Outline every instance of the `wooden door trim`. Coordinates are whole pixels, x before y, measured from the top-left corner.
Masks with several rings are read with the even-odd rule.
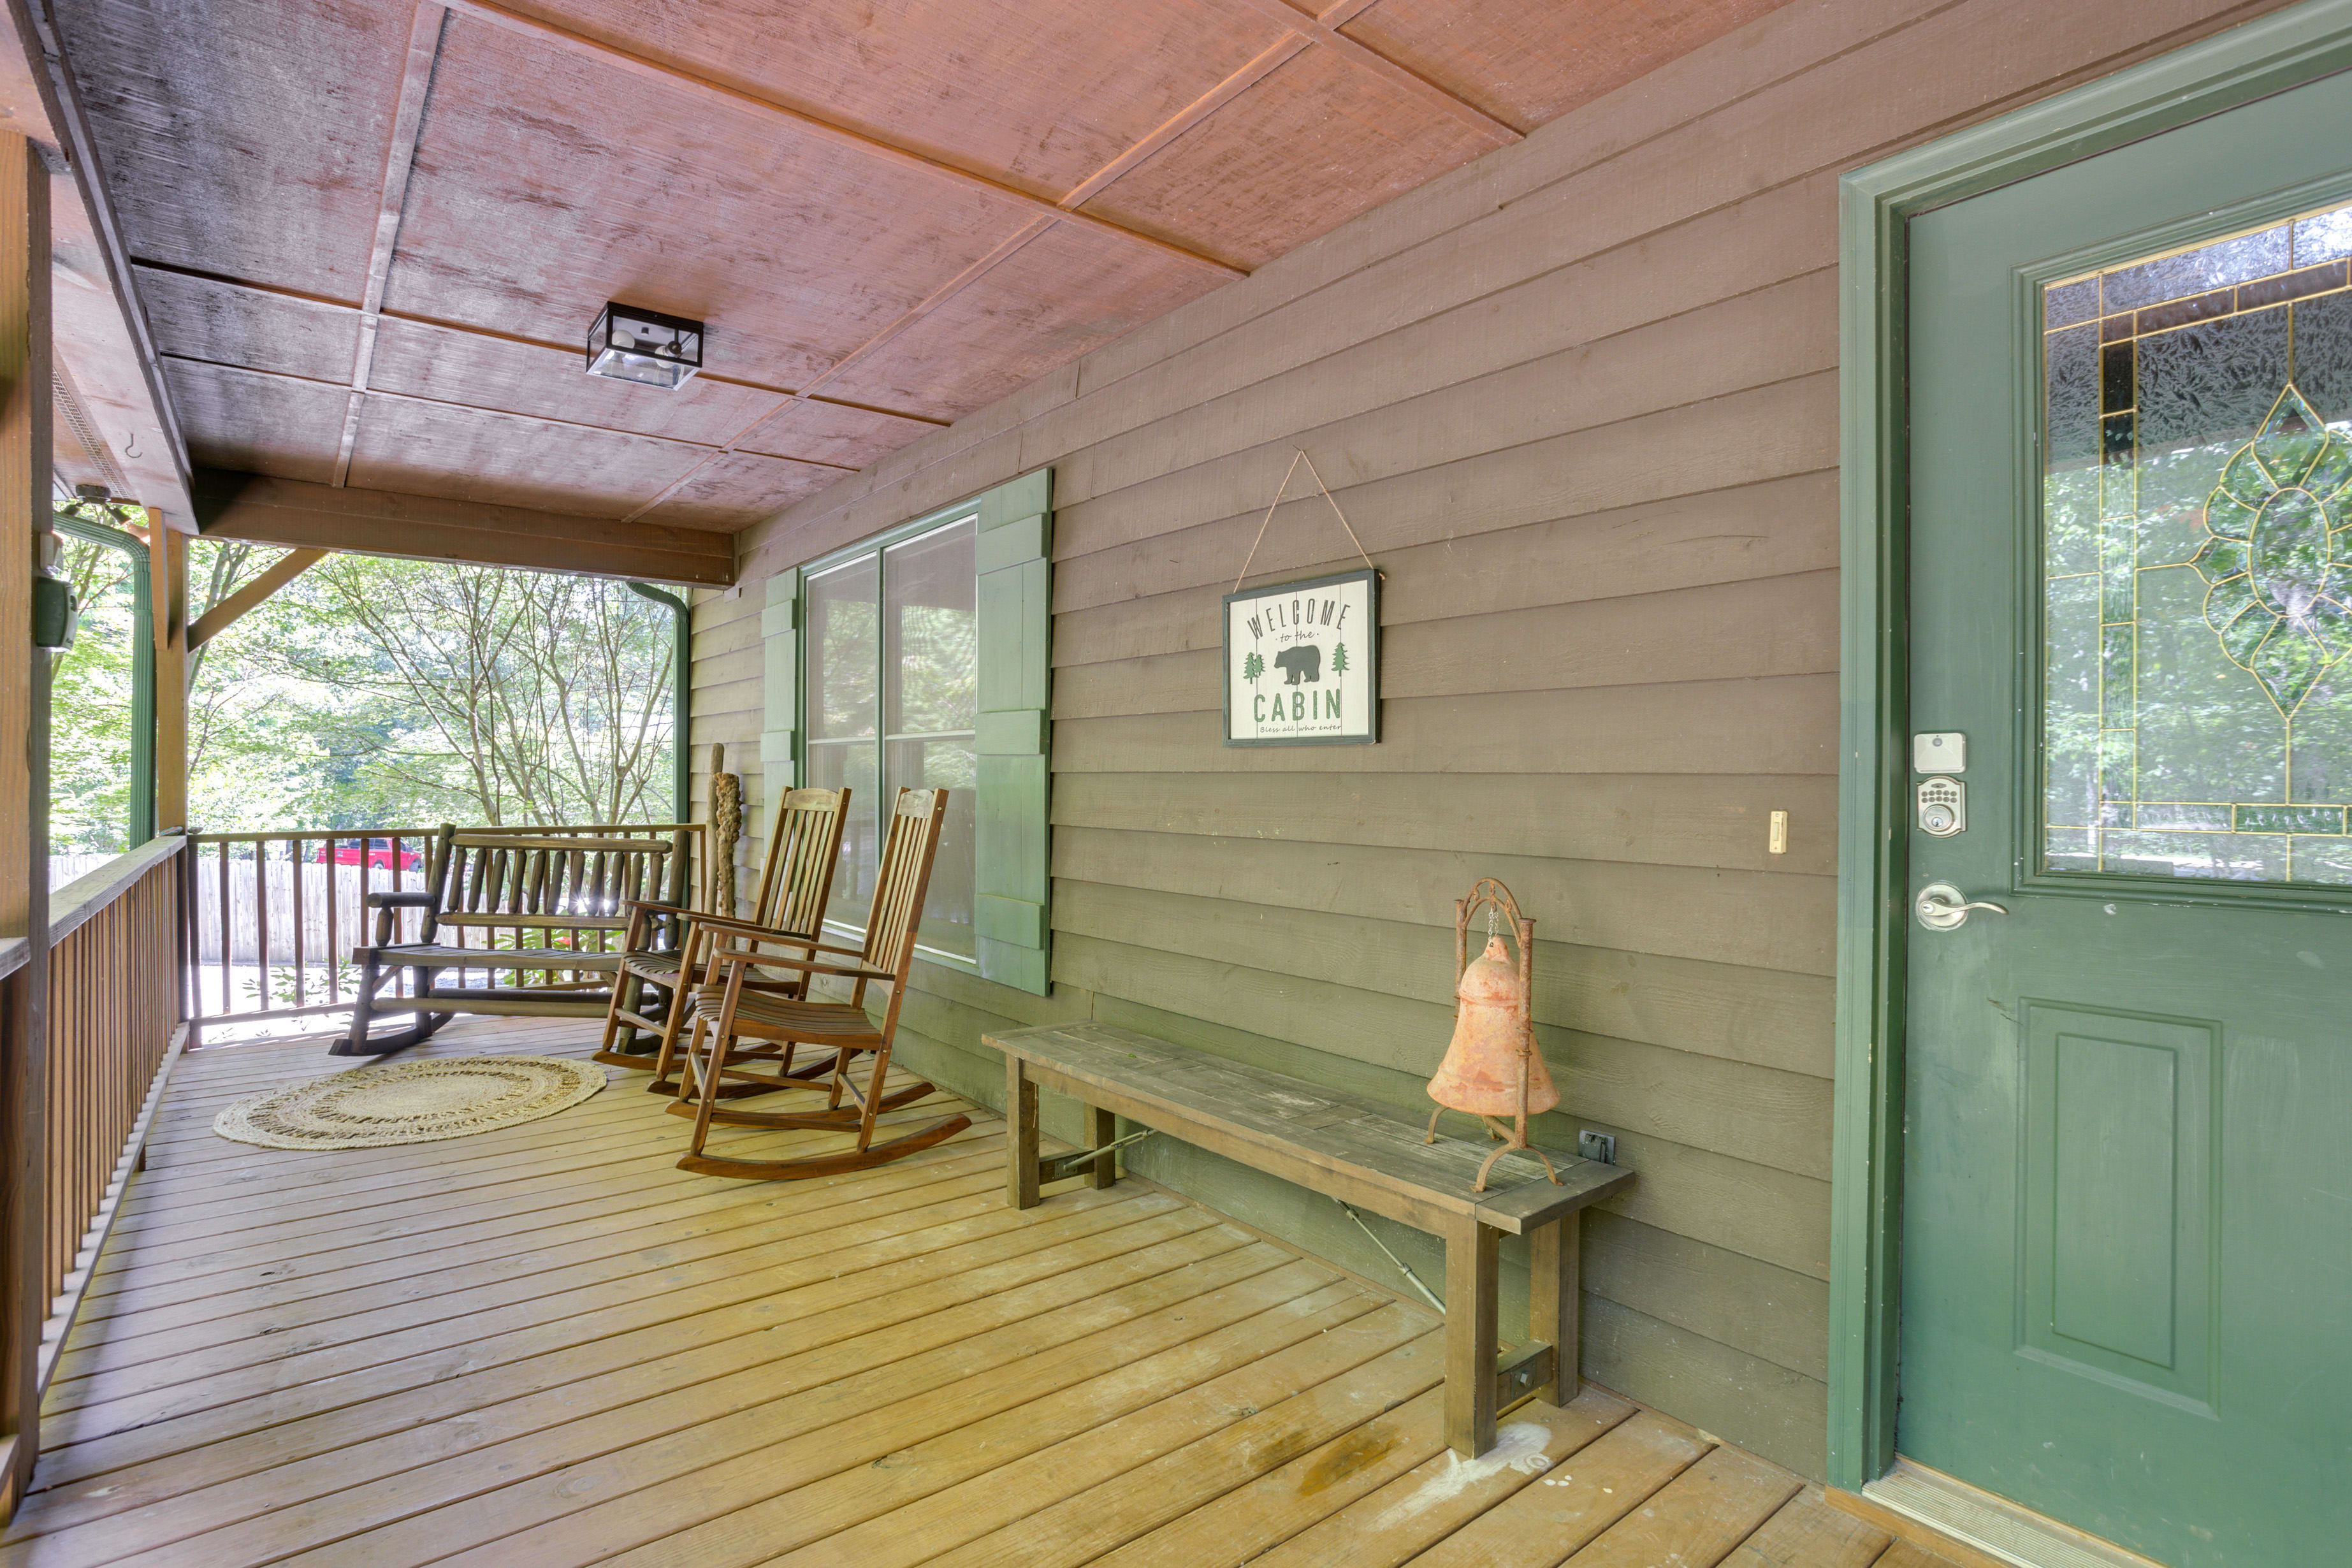
[[[1916,215],[2352,68],[2352,0],[2308,0],[2099,80],[1850,173],[1841,180],[1841,338],[1842,610],[1838,952],[1828,1406],[1828,1480],[1853,1492],[1894,1466],[1902,1205],[1905,967],[1907,958],[1907,508],[1906,325],[1907,221]]]

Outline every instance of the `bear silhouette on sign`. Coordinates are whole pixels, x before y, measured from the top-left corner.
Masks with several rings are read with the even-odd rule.
[[[1277,654],[1275,663],[1277,668],[1287,673],[1286,686],[1296,686],[1303,683],[1319,683],[1321,661],[1321,652],[1318,645],[1307,644],[1291,647]]]

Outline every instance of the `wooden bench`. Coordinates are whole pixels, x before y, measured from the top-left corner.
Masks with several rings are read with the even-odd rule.
[[[1015,1030],[983,1037],[1006,1057],[1010,1202],[1021,1209],[1038,1205],[1041,1184],[1090,1169],[1095,1187],[1116,1180],[1115,1159],[1098,1152],[1114,1141],[1118,1115],[1444,1238],[1446,1251],[1445,1435],[1455,1452],[1475,1458],[1494,1446],[1497,1411],[1531,1395],[1563,1405],[1580,1390],[1577,1363],[1580,1211],[1633,1182],[1633,1171],[1580,1160],[1558,1158],[1558,1185],[1533,1155],[1512,1153],[1497,1163],[1484,1194],[1473,1188],[1486,1146],[1442,1135],[1431,1145],[1423,1129],[1376,1102],[1228,1060],[1184,1050],[1124,1028],[1089,1024]],[[1497,1356],[1498,1248],[1504,1233],[1529,1237],[1531,1271],[1528,1342],[1507,1357]],[[1088,1149],[1040,1162],[1037,1100],[1039,1086],[1076,1098],[1087,1106]]]
[[[361,969],[351,1026],[332,1055],[383,1055],[420,1043],[458,1013],[604,1017],[625,954],[618,945],[642,906],[653,908],[665,928],[659,944],[677,947],[680,917],[690,911],[692,846],[702,831],[697,824],[467,828],[445,824],[435,839],[424,889],[368,893],[365,905],[377,911],[376,941],[352,948],[352,959]],[[423,910],[421,941],[394,941],[398,910]],[[415,1025],[388,1034],[371,1033],[376,1012],[415,1012]],[[377,994],[404,968],[411,977],[405,994]],[[488,984],[466,984],[468,971],[484,974]],[[519,984],[499,985],[499,973],[514,974]],[[519,983],[533,973],[546,977],[539,984]],[[493,946],[503,932],[512,945]],[[455,969],[457,984],[441,979]]]

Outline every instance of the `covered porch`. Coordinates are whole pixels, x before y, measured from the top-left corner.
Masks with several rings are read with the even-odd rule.
[[[1591,1568],[2221,1568],[2318,1558],[2352,1531],[2352,1314],[2341,993],[2351,891],[2352,258],[2351,0],[16,0],[0,28],[0,1568],[87,1565],[1407,1563]],[[527,828],[541,869],[507,878],[497,811],[419,816],[338,798],[229,826],[191,810],[192,658],[359,559],[598,578],[666,609],[667,800]],[[590,1057],[595,1022],[429,1014],[470,956],[386,957],[562,883],[584,901],[533,914],[539,980],[472,987],[475,1014],[530,1009],[616,950],[629,888],[739,920],[780,865],[811,937],[897,944],[817,1040],[889,1037],[857,1112],[920,1132],[729,1130],[733,1152],[864,1162],[714,1173],[630,1057],[590,1100],[520,1128],[392,1151],[272,1152],[214,1135],[222,1106],[371,1054]],[[140,572],[127,853],[51,889],[50,669],[74,623],[54,561],[79,508]],[[1592,1182],[1576,1224],[1486,1225],[1507,1196],[1378,1206],[1315,1139],[1368,1107],[1411,1160],[1484,1159],[1478,1116]],[[1224,1142],[1007,1061],[1014,1029],[1139,1040],[1163,1083],[1279,1079],[1303,1093]],[[1433,1095],[1464,1030],[1478,889],[1508,885],[1484,1038],[1517,1072],[1510,1111]],[[1117,1181],[1034,1183],[1038,1082],[1049,1135],[1121,1149]],[[840,986],[770,1001],[768,1063]],[[352,998],[382,971],[419,1024],[394,1040]],[[793,799],[834,802],[827,848],[791,861]],[[577,874],[613,833],[664,878]],[[929,813],[919,872],[891,856],[900,814]],[[259,552],[193,588],[189,553]]]
[[[329,1153],[262,1151],[215,1138],[211,1120],[227,1100],[318,1074],[315,1043],[208,1049],[184,1059],[155,1115],[141,1174],[103,1255],[47,1395],[42,1463],[0,1551],[9,1568],[116,1563],[462,1563],[894,1564],[1430,1564],[1594,1568],[1924,1568],[1938,1561],[1826,1504],[1817,1485],[1675,1419],[1591,1386],[1565,1409],[1532,1403],[1507,1413],[1496,1450],[1469,1465],[1449,1455],[1441,1429],[1441,1320],[1426,1308],[1132,1174],[1107,1191],[1065,1182],[1030,1211],[1006,1205],[1003,1121],[982,1108],[958,1139],[881,1171],[790,1184],[744,1184],[677,1173],[682,1125],[628,1073],[575,1110],[506,1131],[398,1150]],[[420,1053],[586,1056],[595,1031],[573,1021],[473,1019],[443,1030]],[[896,1113],[937,1116],[948,1095]]]

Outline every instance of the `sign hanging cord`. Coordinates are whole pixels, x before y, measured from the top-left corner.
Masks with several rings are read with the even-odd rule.
[[[1306,463],[1323,497],[1330,506],[1368,569],[1377,571],[1335,499],[1322,479],[1318,469],[1303,448],[1294,448],[1295,454],[1273,500],[1269,504],[1244,567],[1236,578],[1234,592],[1239,592],[1264,537],[1273,514],[1281,502],[1292,477],[1300,462]]]

